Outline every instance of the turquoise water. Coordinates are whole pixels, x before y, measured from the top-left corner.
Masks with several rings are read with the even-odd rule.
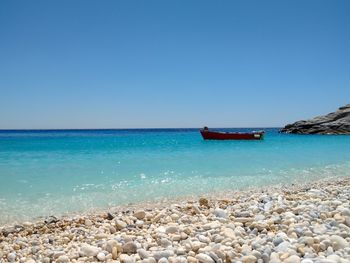
[[[158,130],[63,130],[41,131],[0,131],[0,222],[31,219],[38,216],[57,215],[142,201],[219,191],[232,190],[255,186],[312,180],[332,176],[350,176],[350,136],[311,136],[278,134],[277,129],[266,129],[267,133],[264,141],[203,141],[197,129],[163,129]]]

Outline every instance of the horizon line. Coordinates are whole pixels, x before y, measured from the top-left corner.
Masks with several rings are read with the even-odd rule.
[[[0,128],[0,131],[37,131],[64,130],[137,130],[158,129],[158,130],[165,129],[200,129],[203,127],[167,127],[169,128],[163,127],[142,127],[134,128],[136,127],[131,128],[127,128],[123,127],[125,128]],[[255,128],[282,128],[282,126],[250,126],[248,127],[209,127],[212,129],[245,129],[250,128],[248,129]]]

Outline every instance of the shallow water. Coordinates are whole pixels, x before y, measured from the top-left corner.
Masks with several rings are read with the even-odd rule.
[[[16,220],[25,220],[40,216],[77,212],[135,202],[219,191],[239,189],[255,186],[284,183],[310,181],[331,176],[350,176],[350,136],[294,135],[279,134],[277,129],[267,129],[264,141],[203,141],[197,129],[149,129],[145,130],[90,130],[0,131],[0,224]]]

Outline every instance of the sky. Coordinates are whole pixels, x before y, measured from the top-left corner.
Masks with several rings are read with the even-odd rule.
[[[73,0],[31,1],[1,0],[0,5],[0,129],[118,128],[208,127],[279,127],[291,122],[330,112],[350,102],[350,1],[309,0],[279,1],[244,0],[240,1],[173,0],[107,1]]]

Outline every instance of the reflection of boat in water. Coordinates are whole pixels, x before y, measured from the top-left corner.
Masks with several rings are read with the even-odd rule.
[[[204,140],[262,140],[264,136],[264,131],[241,132],[227,132],[211,131],[206,127],[204,127],[204,128],[200,130],[200,132]]]

